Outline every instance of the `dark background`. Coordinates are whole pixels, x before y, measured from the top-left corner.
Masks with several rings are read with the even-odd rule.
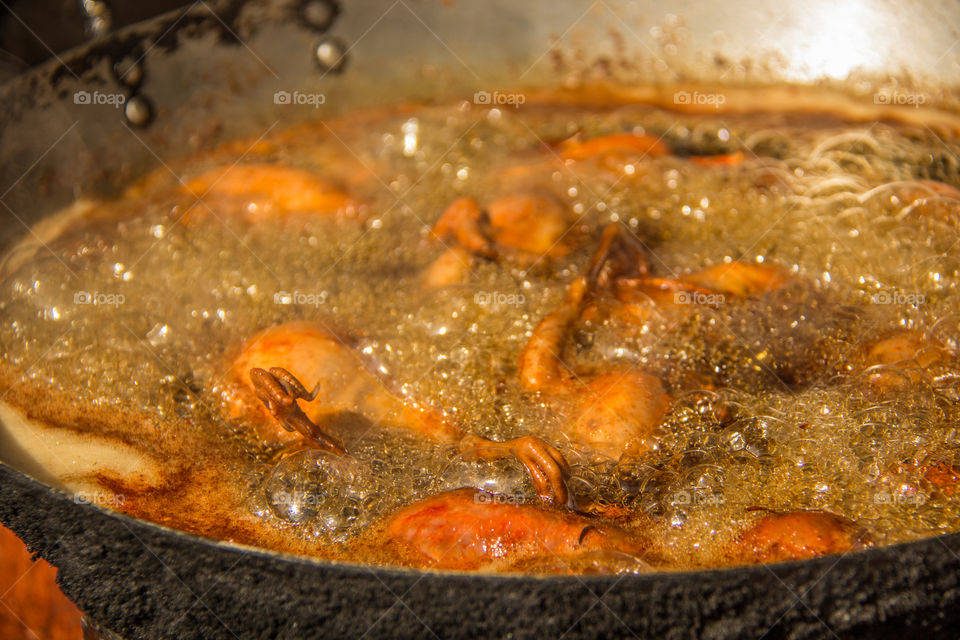
[[[0,83],[56,54],[80,44],[92,38],[82,0],[0,0]],[[104,0],[110,14],[110,24],[113,29],[137,22],[170,10],[192,4],[183,0]]]

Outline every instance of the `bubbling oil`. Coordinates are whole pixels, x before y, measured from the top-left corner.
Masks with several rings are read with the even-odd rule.
[[[956,140],[930,129],[790,114],[685,115],[642,105],[604,109],[549,105],[500,110],[462,103],[368,118],[360,125],[328,123],[273,137],[241,162],[273,162],[310,170],[344,184],[365,204],[363,224],[315,216],[251,218],[218,203],[199,206],[171,179],[153,178],[116,201],[100,202],[24,261],[8,261],[0,288],[0,339],[4,361],[30,384],[70,393],[80,404],[137,408],[162,424],[180,419],[240,446],[244,457],[232,468],[248,509],[270,527],[329,548],[348,546],[378,518],[417,498],[465,485],[536,499],[528,478],[517,461],[484,463],[455,456],[451,448],[381,425],[368,425],[348,438],[349,462],[315,451],[280,452],[257,439],[248,425],[227,415],[221,404],[230,353],[261,328],[295,320],[316,320],[352,336],[356,347],[400,393],[441,409],[466,431],[497,439],[538,434],[559,446],[574,465],[569,487],[582,498],[622,506],[642,517],[667,568],[716,565],[755,509],[826,509],[856,521],[882,544],[958,530],[959,497],[935,490],[922,474],[929,459],[953,460],[959,450],[960,384],[955,371],[880,398],[848,367],[864,344],[891,329],[915,329],[955,351],[959,340],[960,201],[931,191],[925,179],[960,187]],[[562,418],[542,399],[521,390],[516,359],[538,321],[558,306],[571,279],[583,270],[603,225],[624,224],[651,248],[651,270],[665,278],[736,260],[776,265],[796,279],[772,294],[691,308],[682,318],[629,329],[613,321],[580,323],[569,339],[571,367],[594,371],[629,364],[660,375],[676,400],[648,452],[602,462],[562,436]],[[580,244],[570,254],[525,264],[478,260],[463,284],[430,291],[421,285],[422,272],[443,249],[428,230],[452,199],[469,195],[485,206],[492,197],[525,188],[552,195],[570,212]],[[557,162],[554,144],[572,135],[591,136],[626,131],[657,135],[675,152],[666,156],[591,164]],[[236,151],[222,150],[174,166],[181,177],[238,160]],[[686,156],[740,152],[746,160],[731,166],[700,165]],[[707,389],[688,381],[714,379]]]

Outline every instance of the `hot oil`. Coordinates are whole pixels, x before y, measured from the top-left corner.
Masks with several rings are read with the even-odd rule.
[[[458,104],[281,134],[242,161],[279,162],[330,177],[363,201],[364,223],[300,215],[252,220],[237,203],[210,198],[200,205],[170,179],[157,179],[118,202],[98,203],[88,223],[73,226],[4,278],[0,336],[5,360],[33,385],[70,393],[77,403],[140,409],[161,425],[150,437],[175,438],[177,429],[201,429],[236,454],[226,466],[250,511],[284,535],[330,550],[348,544],[381,515],[439,490],[469,484],[534,495],[519,463],[480,466],[426,440],[371,423],[348,432],[354,466],[336,471],[356,489],[330,492],[330,460],[309,452],[285,454],[259,441],[247,424],[228,416],[221,402],[228,380],[229,360],[243,341],[264,327],[293,320],[318,320],[350,341],[397,393],[439,408],[467,431],[499,439],[534,433],[558,444],[574,464],[573,490],[582,497],[630,508],[641,520],[668,568],[722,563],[737,532],[761,510],[824,509],[854,519],[880,544],[957,530],[958,503],[922,478],[930,456],[951,457],[958,446],[956,382],[913,384],[883,398],[871,392],[864,376],[846,372],[862,345],[897,327],[926,332],[956,350],[959,332],[957,203],[930,193],[927,203],[914,203],[920,178],[960,185],[954,143],[926,130],[844,123],[840,119],[758,114],[704,118],[639,106],[607,110],[537,106],[497,109]],[[630,364],[660,375],[676,398],[676,406],[656,432],[653,451],[600,462],[562,436],[562,419],[552,405],[519,389],[516,358],[538,321],[558,305],[570,280],[583,269],[605,223],[624,223],[652,249],[651,270],[664,278],[735,260],[777,265],[796,279],[776,294],[691,308],[679,318],[654,318],[638,329],[608,321],[578,325],[569,358],[586,371]],[[474,196],[482,205],[507,191],[531,188],[559,199],[571,213],[579,246],[565,256],[524,265],[477,260],[466,282],[430,292],[421,286],[421,273],[443,249],[428,229],[455,197]],[[561,164],[556,143],[579,132],[585,137],[626,130],[658,135],[679,154],[621,162]],[[234,149],[177,165],[182,177],[238,160]],[[681,156],[739,151],[747,158],[734,166],[703,166]],[[273,490],[304,498],[296,513],[270,499]]]

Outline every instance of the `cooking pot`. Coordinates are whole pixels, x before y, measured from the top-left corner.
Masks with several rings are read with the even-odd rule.
[[[237,136],[258,135],[269,128],[391,103],[468,98],[476,92],[603,83],[654,101],[668,102],[680,87],[709,83],[726,87],[733,100],[767,86],[799,85],[793,108],[816,109],[844,103],[863,119],[908,118],[954,123],[960,66],[960,5],[948,1],[902,4],[882,0],[707,3],[600,0],[596,2],[383,0],[223,1],[201,2],[101,37],[13,79],[0,89],[0,181],[0,253],[32,236],[28,229],[80,195],[109,195],[126,182],[171,159]],[[615,576],[513,576],[380,568],[292,556],[194,536],[82,502],[63,492],[36,451],[16,444],[3,430],[0,439],[0,520],[58,569],[61,587],[100,629],[124,638],[530,637],[785,638],[856,637],[955,637],[960,611],[960,533],[807,561],[740,568]],[[923,107],[889,104],[891,86],[925,96]],[[282,96],[296,92],[323,94],[323,104],[288,104]]]

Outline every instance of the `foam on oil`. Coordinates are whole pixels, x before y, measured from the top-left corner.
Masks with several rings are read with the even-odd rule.
[[[307,168],[344,185],[365,204],[365,224],[310,217],[256,222],[214,200],[199,206],[170,178],[157,178],[118,201],[101,203],[0,282],[0,342],[5,360],[33,384],[70,392],[79,403],[140,409],[160,421],[187,418],[246,448],[248,459],[236,473],[252,512],[295,537],[345,545],[377,516],[441,489],[467,484],[531,496],[533,491],[518,463],[478,464],[419,438],[376,427],[356,437],[350,464],[308,451],[283,459],[257,441],[248,425],[226,418],[220,403],[230,351],[261,328],[296,319],[317,319],[347,334],[400,392],[445,410],[464,430],[499,439],[533,433],[559,444],[575,465],[571,488],[581,496],[628,507],[643,517],[668,565],[711,565],[750,515],[750,507],[827,509],[856,520],[879,542],[901,541],[958,529],[959,499],[937,491],[923,477],[923,463],[932,456],[952,461],[960,446],[957,372],[878,400],[862,376],[843,374],[862,344],[893,328],[915,328],[955,350],[959,336],[960,204],[917,183],[929,178],[958,186],[957,143],[924,129],[785,116],[747,115],[708,119],[639,106],[609,110],[535,106],[500,110],[461,104],[341,125],[334,137],[322,126],[277,138],[243,159]],[[654,451],[616,461],[595,462],[557,433],[563,418],[518,386],[516,358],[537,322],[558,305],[567,284],[589,259],[598,230],[613,220],[625,224],[652,249],[651,269],[664,278],[735,260],[775,264],[798,278],[774,294],[691,309],[684,317],[628,330],[614,322],[582,323],[571,337],[575,365],[594,371],[628,362],[662,376],[678,403],[657,431]],[[466,194],[485,204],[498,195],[523,188],[549,193],[569,208],[581,246],[567,256],[523,266],[479,260],[464,284],[428,292],[420,284],[421,273],[443,249],[427,231],[450,201]],[[585,137],[624,130],[651,132],[685,155],[743,151],[747,160],[735,166],[701,166],[680,155],[596,164],[559,164],[548,146],[578,132]],[[182,177],[237,160],[236,152],[221,151],[175,167]],[[330,491],[333,477],[350,478],[349,489]],[[688,381],[709,378],[715,389],[699,389]]]

